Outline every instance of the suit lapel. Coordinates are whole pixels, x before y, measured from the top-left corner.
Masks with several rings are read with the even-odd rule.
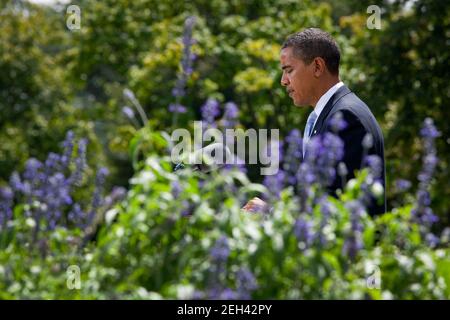
[[[324,122],[326,118],[327,118],[333,107],[337,102],[339,100],[346,95],[352,92],[348,88],[348,87],[344,85],[335,92],[335,93],[329,100],[320,114],[318,118],[312,131],[311,137],[320,133],[321,133],[322,130],[324,126]]]

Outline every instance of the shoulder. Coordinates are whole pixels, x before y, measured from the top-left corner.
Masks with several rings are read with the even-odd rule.
[[[337,101],[332,110],[331,114],[334,114],[338,112],[341,112],[348,115],[349,117],[353,116],[357,118],[365,117],[371,114],[370,110],[366,103],[364,103],[355,93],[351,92],[344,96]]]
[[[379,126],[375,117],[370,109],[365,102],[360,99],[355,93],[351,92],[338,100],[333,107],[329,115],[330,120],[336,113],[341,112],[343,115],[345,120],[350,123],[359,124],[364,127],[368,131],[379,131]]]
[[[334,108],[333,109],[328,116],[326,121],[327,127],[333,123],[333,119],[339,114],[346,125],[345,127],[347,128],[352,127],[359,127],[364,128],[364,125],[359,112],[347,104],[344,104]]]
[[[341,113],[345,122],[346,122],[347,126],[343,133],[355,136],[362,136],[366,133],[370,133],[376,143],[380,144],[380,148],[383,148],[384,141],[381,129],[375,117],[367,105],[355,94],[351,92],[340,99],[336,102],[327,118],[327,123],[329,123],[337,113]]]

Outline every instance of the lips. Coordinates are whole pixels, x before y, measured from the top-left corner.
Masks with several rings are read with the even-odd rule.
[[[291,94],[295,91],[291,90],[289,90],[287,91],[289,96],[291,96]]]

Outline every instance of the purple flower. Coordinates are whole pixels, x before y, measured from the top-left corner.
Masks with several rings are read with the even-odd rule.
[[[300,131],[298,129],[294,129],[289,132],[289,133],[285,139],[288,147],[288,150],[292,149],[293,154],[296,158],[302,155],[301,151],[302,140]]]
[[[86,163],[86,145],[87,141],[83,139],[79,141],[77,149],[77,156],[75,160],[75,169],[68,178],[67,176],[74,146],[74,134],[69,130],[63,143],[64,155],[50,152],[44,164],[34,158],[28,159],[22,178],[16,171],[12,174],[9,181],[12,189],[7,189],[15,192],[18,200],[27,204],[35,204],[25,211],[25,216],[32,216],[36,222],[36,226],[33,232],[33,239],[37,241],[39,233],[43,230],[51,230],[64,223],[72,223],[78,226],[85,225],[86,218],[79,203],[74,204],[71,196],[73,184],[81,181]],[[92,201],[91,210],[87,218],[90,222],[98,207],[103,204],[101,193],[108,171],[103,168],[98,171],[95,183],[95,190]],[[4,220],[6,211],[6,218],[11,218],[12,199],[8,196],[9,192],[4,191],[0,197],[0,219]],[[109,199],[110,203],[115,202],[117,197],[125,194],[124,188],[114,190]]]
[[[193,209],[193,205],[192,207],[188,200],[183,200],[181,204],[181,216],[186,217],[192,215]]]
[[[342,112],[337,112],[331,119],[329,122],[329,125],[332,131],[336,133],[337,133],[340,131],[341,131],[347,127],[347,124],[343,118],[343,116]]]
[[[178,204],[180,204],[181,212],[181,216],[185,217],[188,216],[192,215],[192,214],[194,207],[188,200],[184,199]],[[179,199],[179,198],[183,191],[183,189],[179,181],[176,180],[171,182],[171,188],[172,194],[175,199]]]
[[[337,161],[341,160],[344,154],[344,146],[342,140],[337,136],[333,134],[327,133],[326,132],[322,139],[322,143],[327,152],[327,159],[328,157],[331,164],[331,161],[334,165]]]
[[[20,179],[20,175],[16,172],[13,173],[10,178],[10,184],[13,190],[19,195],[21,194],[25,196],[24,202],[27,204],[31,204],[34,196],[39,197],[43,196],[43,191],[40,187],[45,183],[46,179],[45,175],[41,171],[43,164],[34,158],[30,158],[26,163],[25,168],[23,175],[23,180]]]
[[[200,300],[205,298],[205,292],[204,292],[200,290],[195,290],[192,295],[192,300]]]
[[[119,201],[123,200],[125,198],[127,191],[124,187],[116,186],[114,186],[112,191],[109,197],[111,198],[113,203]]]
[[[225,127],[227,128],[231,128],[235,126],[236,124],[236,120],[238,116],[238,112],[239,112],[237,105],[233,102],[227,102],[225,105],[224,109],[225,109],[223,117],[223,122]]]
[[[311,186],[315,181],[316,177],[310,164],[304,162],[300,164],[299,169],[296,174],[297,184],[298,193],[300,202],[300,208],[301,212],[311,212],[312,210],[311,206],[309,205],[308,200],[312,194],[312,190]]]
[[[418,180],[425,185],[428,185],[430,182],[436,166],[438,162],[438,158],[434,154],[430,153],[430,154],[424,156],[423,163],[423,167],[421,172],[420,172],[418,176]]]
[[[434,124],[433,120],[430,118],[426,118],[420,132],[422,137],[432,139],[434,139],[440,136],[441,134],[437,129]]]
[[[120,201],[122,201],[126,196],[127,191],[124,187],[116,186],[115,186],[111,192],[105,199],[105,206],[108,207],[109,207]]]
[[[347,176],[348,172],[347,166],[346,166],[344,162],[339,162],[337,170],[338,171],[338,175],[342,177],[343,179]]]
[[[382,173],[382,161],[380,157],[376,155],[370,155],[365,157],[364,162],[364,163],[367,167],[368,165],[369,171],[373,177],[373,178],[377,179],[381,177]]]
[[[103,200],[102,195],[107,175],[109,174],[108,169],[104,168],[100,168],[97,173],[96,175],[94,192],[92,200],[91,208],[86,225],[87,226],[91,224],[99,207],[103,205]]]
[[[49,178],[49,189],[54,191],[53,192],[55,193],[56,197],[61,203],[69,205],[72,204],[72,200],[70,196],[70,186],[68,182],[63,174],[59,172],[58,172]]]
[[[187,112],[187,108],[184,106],[178,103],[171,103],[169,106],[169,110],[170,112],[179,113],[185,113]]]
[[[41,212],[38,210],[37,214],[38,218],[42,218],[42,214],[44,214],[48,229],[53,230],[56,226],[62,216],[62,212],[65,206],[72,204],[72,199],[70,195],[70,185],[68,181],[64,175],[60,172],[56,172],[49,176],[45,184],[41,187],[42,193],[41,195],[36,197],[38,201],[46,205],[46,209]]]
[[[24,179],[32,181],[36,179],[39,171],[43,166],[41,162],[34,158],[31,158],[26,162],[24,174]]]
[[[128,106],[124,106],[122,109],[122,113],[127,117],[130,119],[134,119],[135,117],[134,111],[129,107]]]
[[[286,179],[286,175],[284,171],[280,170],[274,175],[266,175],[263,181],[263,185],[265,185],[269,191],[271,196],[277,198],[279,198],[280,194],[280,191],[284,188]]]
[[[14,192],[23,192],[24,188],[24,186],[21,180],[20,176],[17,172],[13,172],[11,176],[10,177],[9,184]]]
[[[368,150],[372,148],[373,146],[373,137],[370,133],[366,133],[362,141],[362,145],[364,149]]]
[[[216,99],[210,98],[209,98],[206,102],[201,108],[202,119],[210,126],[214,127],[214,123],[215,119],[220,113],[219,103]]]
[[[218,297],[218,299],[223,300],[234,300],[238,299],[239,295],[236,292],[229,288],[225,288],[225,289],[221,291]]]
[[[185,84],[183,80],[179,78],[177,82],[175,87],[172,90],[172,95],[176,98],[180,98],[184,96],[185,94],[184,86]],[[184,85],[182,86],[184,87],[180,87],[180,84]]]
[[[417,193],[417,201],[420,207],[426,207],[430,205],[431,201],[429,192],[427,190],[419,189]]]
[[[342,140],[337,136],[331,133],[326,133],[323,135],[313,136],[307,145],[307,150],[304,161],[306,165],[299,168],[304,172],[310,172],[311,178],[314,177],[313,181],[324,187],[329,185],[335,180],[337,163],[342,159],[344,146]]]
[[[428,245],[432,248],[436,247],[440,242],[440,239],[438,237],[431,233],[428,233],[425,238],[427,245]]]
[[[61,162],[61,158],[58,154],[54,153],[50,152],[52,153],[49,153],[45,162],[45,173],[48,175],[52,172],[58,171],[62,169]]]
[[[351,214],[350,219],[351,223],[352,231],[357,231],[361,232],[363,231],[363,227],[361,223],[361,219],[364,214],[365,210],[365,208],[361,202],[357,200],[352,200],[354,201],[347,202],[345,205],[348,210],[349,210]]]
[[[213,260],[213,261],[220,262],[224,262],[227,260],[230,253],[230,250],[227,237],[223,236],[221,236],[216,242],[212,249],[211,250],[211,256]]]
[[[412,211],[412,216],[415,217],[416,221],[425,226],[430,227],[439,220],[438,216],[436,216],[431,208],[424,206],[421,210],[419,215],[418,208],[414,208]]]
[[[193,16],[186,18],[183,39],[183,43],[184,47],[183,56],[181,63],[183,68],[183,70],[186,75],[190,75],[192,72],[192,64],[193,60],[197,57],[191,52],[191,47],[195,42],[195,41],[192,37],[193,26],[194,26],[196,18]]]
[[[306,146],[307,151],[305,153],[305,160],[309,161],[310,163],[314,163],[314,160],[318,158],[316,157],[319,156],[327,151],[323,149],[322,141],[320,136],[313,136],[309,141],[307,145]]]
[[[238,293],[233,290],[230,288],[224,288],[220,285],[216,284],[214,286],[205,292],[200,292],[198,291],[194,293],[194,299],[203,299],[224,300],[234,300],[239,299]]]
[[[179,182],[180,181],[174,181],[171,183],[172,193],[173,197],[176,199],[178,198],[182,191],[182,188]]]
[[[423,226],[422,232],[426,232],[426,228],[431,226],[438,219],[432,212],[431,208],[429,208],[431,201],[429,191],[430,184],[436,167],[438,162],[434,140],[440,136],[440,132],[435,127],[432,119],[426,118],[424,122],[421,132],[424,142],[424,155],[422,168],[418,176],[419,183],[419,187],[416,194],[417,202],[415,208],[411,211],[412,215],[412,219]]]
[[[240,300],[241,299],[250,299],[251,297],[251,292],[257,289],[258,288],[255,277],[254,276],[252,272],[246,268],[242,268],[238,270],[237,275],[237,292]]]
[[[426,189],[431,180],[436,166],[438,162],[438,159],[436,155],[436,150],[435,146],[434,141],[436,137],[440,136],[440,132],[436,129],[431,118],[427,118],[421,130],[421,134],[424,139],[424,154],[422,170],[419,174],[418,178],[422,189]]]
[[[224,117],[230,120],[233,120],[237,118],[238,117],[238,113],[239,111],[237,105],[233,102],[227,102],[225,105]]]
[[[188,77],[192,74],[193,70],[192,64],[195,59],[195,55],[191,52],[191,48],[194,42],[192,38],[192,33],[195,22],[195,17],[191,16],[186,19],[184,28],[183,39],[183,45],[184,47],[182,56],[181,61],[182,72],[179,73],[177,79],[175,86],[172,90],[172,95],[175,97],[176,101],[175,103],[169,105],[169,111],[174,113],[173,121],[175,125],[176,119],[176,115],[179,113],[184,113],[187,111],[186,107],[180,104],[181,98],[185,96],[185,89]]]
[[[297,180],[299,185],[306,186],[304,187],[309,186],[315,182],[315,175],[313,171],[313,168],[310,168],[310,165],[306,163],[301,163],[303,164],[300,164],[298,172],[297,170],[296,178]]]
[[[298,172],[300,164],[302,157],[302,140],[300,131],[297,129],[293,129],[288,135],[285,140],[287,146],[287,150],[284,159],[283,164],[283,168],[287,175],[287,181],[289,185],[295,186],[297,183],[296,173]]]
[[[1,187],[0,190],[0,199],[4,200],[8,200],[8,201],[13,199],[14,198],[14,194],[10,188],[8,187]]]
[[[331,216],[332,212],[334,209],[334,205],[328,201],[326,197],[324,196],[320,198],[319,202],[321,214],[322,215],[321,220],[320,226],[319,241],[322,246],[326,244],[326,239],[324,233],[324,229],[328,223]]]
[[[73,149],[73,133],[69,130],[63,143],[64,151],[63,157],[55,153],[50,153],[47,158],[44,165],[35,159],[31,159],[27,162],[23,181],[20,180],[20,176],[16,173],[10,177],[10,182],[14,189],[25,196],[25,203],[30,204],[35,201],[41,205],[34,208],[26,213],[34,216],[37,222],[36,233],[41,229],[41,220],[43,220],[45,226],[50,230],[54,229],[63,217],[63,214],[73,202],[71,195],[71,187],[73,183],[82,179],[82,169],[85,164],[85,157],[86,147],[85,140],[80,141],[78,148],[78,157],[75,161],[76,169],[68,180],[64,172],[68,167]]]
[[[407,180],[403,179],[397,179],[395,182],[396,189],[400,192],[403,192],[407,190],[411,187],[411,182]]]
[[[66,135],[66,137],[63,143],[63,150],[64,148],[63,154],[61,157],[61,163],[64,168],[67,168],[70,163],[72,156],[74,144],[74,135],[73,131],[69,130]]]
[[[78,144],[77,156],[75,160],[75,170],[72,174],[69,180],[71,184],[78,185],[81,183],[84,172],[85,169],[87,165],[86,162],[86,152],[87,140],[85,139],[81,139]]]
[[[75,203],[72,207],[72,208],[68,215],[69,222],[73,223],[74,224],[79,227],[83,227],[83,219],[85,218],[85,214],[78,203]]]
[[[104,182],[105,184],[106,178],[109,174],[109,170],[106,168],[103,167],[99,169],[96,176],[95,185],[99,187],[103,187]]]
[[[345,239],[344,244],[342,250],[343,254],[347,256],[352,260],[354,260],[361,249],[363,249],[363,245],[361,239],[361,235],[359,234],[353,234],[351,235]]]
[[[361,202],[357,200],[353,200],[345,204],[346,208],[350,211],[350,215],[351,229],[349,232],[349,234],[345,240],[343,248],[343,253],[353,260],[357,254],[363,247],[362,237],[362,233],[364,228],[361,222],[361,218],[365,211],[365,209]]]
[[[133,101],[137,100],[134,94],[130,89],[126,88],[123,91],[123,95],[128,99],[131,101]]]
[[[311,245],[312,241],[313,243],[314,236],[312,228],[312,223],[313,222],[305,220],[302,216],[296,220],[296,221],[294,225],[294,233],[298,241],[304,243],[306,249],[307,248]]]
[[[14,195],[13,191],[8,187],[0,187],[0,230],[5,223],[12,218],[12,207],[13,203]]]

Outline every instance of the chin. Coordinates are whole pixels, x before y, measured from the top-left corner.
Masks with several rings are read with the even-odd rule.
[[[294,100],[293,103],[296,107],[300,107],[304,106],[304,104],[300,102]]]
[[[296,97],[293,97],[291,98],[294,105],[298,107],[302,106],[303,105],[301,100],[300,99],[296,99]]]

